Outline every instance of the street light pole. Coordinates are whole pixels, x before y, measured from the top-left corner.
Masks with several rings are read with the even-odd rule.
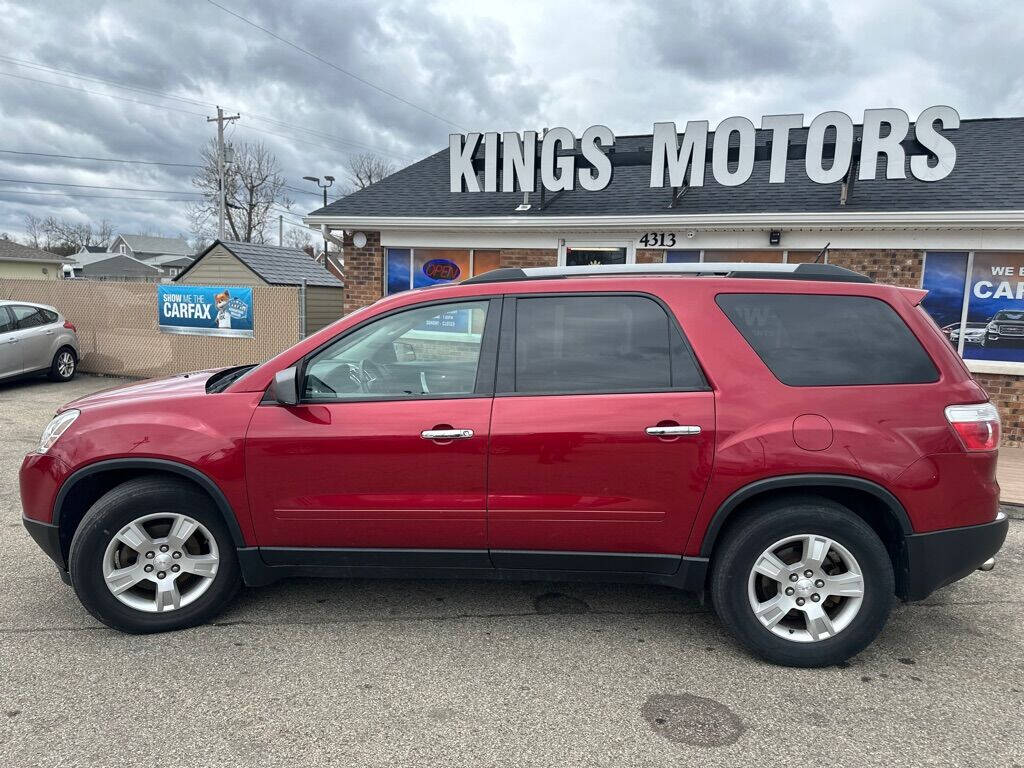
[[[326,207],[328,203],[327,196],[327,189],[334,184],[335,178],[329,175],[326,175],[322,178],[326,181],[325,185],[320,183],[320,177],[304,176],[303,179],[316,183],[323,191],[323,206]],[[324,240],[324,265],[326,269],[328,265],[327,257],[328,245],[328,241],[325,235]]]

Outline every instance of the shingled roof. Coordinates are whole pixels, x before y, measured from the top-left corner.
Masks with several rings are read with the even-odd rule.
[[[0,239],[0,259],[7,261],[28,261],[48,263],[65,263],[71,261],[67,258],[35,248],[17,243],[11,240]]]
[[[615,166],[610,186],[600,191],[571,190],[555,196],[547,192],[549,202],[543,209],[536,203],[527,213],[514,212],[522,197],[520,192],[476,193],[450,193],[447,148],[372,185],[310,213],[309,217],[456,217],[505,216],[539,221],[552,216],[606,216],[714,214],[963,211],[1024,211],[1024,117],[963,120],[958,130],[944,131],[957,149],[956,167],[948,177],[936,182],[921,182],[910,174],[908,156],[905,180],[886,180],[883,157],[874,181],[856,181],[849,202],[840,208],[840,183],[818,184],[808,180],[802,159],[788,160],[785,184],[768,184],[769,160],[757,160],[750,180],[736,188],[717,185],[708,166],[703,187],[692,187],[671,209],[672,188],[651,188],[649,165]],[[615,152],[651,151],[652,135],[616,137]],[[791,131],[790,146],[806,143],[807,128]],[[759,148],[768,145],[771,131],[757,130],[756,141]],[[860,125],[855,126],[855,137],[859,142]],[[539,193],[532,200],[539,204]]]
[[[258,276],[271,285],[300,285],[305,281],[306,285],[343,288],[343,283],[328,271],[303,250],[299,249],[224,240],[217,240],[201,253],[189,267],[181,272],[175,279],[179,280],[187,275],[209,253],[219,244],[237,258]]]

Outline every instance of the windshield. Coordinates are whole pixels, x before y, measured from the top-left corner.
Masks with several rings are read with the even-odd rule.
[[[1024,320],[1024,311],[1014,311],[1004,310],[997,313],[994,318],[995,320],[1008,321],[1019,321]]]

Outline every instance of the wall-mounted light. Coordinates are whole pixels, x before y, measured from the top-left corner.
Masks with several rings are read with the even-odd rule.
[[[781,239],[781,230],[771,230],[769,234],[769,244],[772,246],[779,246]]]
[[[367,237],[364,232],[359,231],[354,233],[352,239],[353,245],[357,248],[362,248],[366,246],[367,242]]]

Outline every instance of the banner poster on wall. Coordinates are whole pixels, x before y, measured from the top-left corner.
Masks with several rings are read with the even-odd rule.
[[[157,293],[159,329],[166,333],[237,337],[253,337],[253,296],[251,287],[234,287],[169,284],[160,284]]]
[[[922,287],[930,292],[922,304],[965,359],[983,361],[1024,364],[1024,253],[1014,252],[928,252],[926,259]]]

